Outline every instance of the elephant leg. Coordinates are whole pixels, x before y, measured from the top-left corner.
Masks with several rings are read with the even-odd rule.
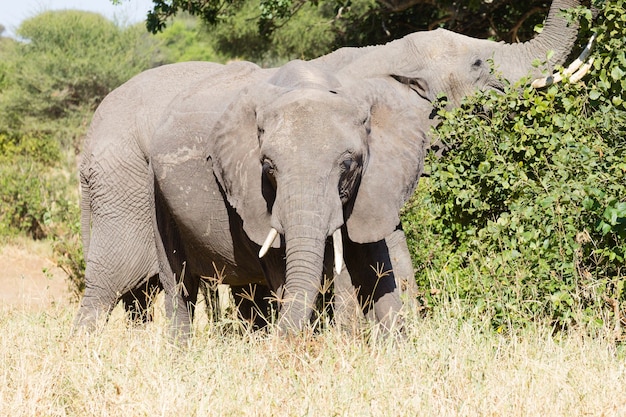
[[[86,248],[85,292],[75,322],[76,327],[93,328],[95,322],[101,319],[106,319],[117,302],[125,295],[136,291],[146,284],[149,278],[159,274],[159,266],[155,244],[154,215],[154,205],[149,171],[144,159],[138,157],[132,143],[112,149],[96,160],[90,162],[87,178],[81,172],[83,192],[83,209],[90,212],[83,212],[83,237]]]
[[[335,275],[333,285],[334,283],[334,321],[336,325],[343,329],[349,330],[350,329],[355,330],[362,315],[362,311],[359,305],[357,292],[352,282],[351,276],[344,265],[340,274]]]
[[[85,290],[80,302],[79,309],[76,315],[73,326],[75,330],[81,329],[90,332],[95,331],[98,326],[105,323],[118,300],[116,292],[109,288],[105,288],[90,284],[90,276],[89,267],[87,267],[85,275],[86,285]]]
[[[156,253],[150,243],[155,240],[150,230],[121,228],[115,227],[102,229],[100,221],[92,233],[90,249],[87,257],[85,275],[85,291],[74,324],[75,328],[82,328],[89,330],[95,329],[98,321],[107,320],[111,311],[122,296],[146,285],[147,277],[155,276],[158,272]],[[129,232],[117,235],[114,230],[124,229]],[[105,234],[103,230],[112,230]]]
[[[200,282],[200,277],[196,275],[185,272],[184,262],[180,268],[173,270],[167,265],[163,267],[163,271],[160,278],[165,294],[165,306],[166,314],[170,322],[170,332],[172,339],[182,341],[188,339],[191,334],[191,329]]]
[[[382,327],[386,331],[396,328],[401,324],[398,314],[402,306],[399,289],[394,275],[387,245],[385,240],[363,244],[353,243],[344,233],[344,259],[353,284],[357,291],[357,296],[365,314],[369,314],[373,311],[375,319]]]
[[[410,253],[407,245],[406,238],[400,224],[396,230],[386,237],[385,241],[388,247],[395,278],[402,294],[405,302],[414,303],[418,294],[418,289],[416,281]]]
[[[155,206],[154,227],[156,234],[156,246],[159,265],[159,280],[165,294],[165,310],[170,326],[170,336],[173,341],[182,342],[188,339],[191,334],[191,326],[201,280],[200,276],[194,274],[187,270],[187,257],[177,229],[172,219],[171,214],[164,201],[159,189],[155,186]]]
[[[271,315],[273,309],[270,300],[273,298],[271,290],[267,286],[259,284],[252,284],[245,286],[235,286],[231,287],[233,295],[240,319],[251,324],[255,330],[265,328],[272,319]]]
[[[267,282],[267,297],[267,307],[271,313],[267,316],[269,320],[265,323],[273,322],[272,323],[276,322],[277,317],[271,316],[276,314],[280,309],[280,300],[283,299],[286,271],[285,259],[279,250],[270,250],[267,255],[260,260],[262,270]]]
[[[163,270],[159,276],[159,280],[164,291],[164,304],[166,316],[169,322],[170,338],[175,341],[185,341],[191,336],[192,330],[192,326],[201,280],[200,276],[186,272],[184,267],[173,270],[168,265],[163,267]]]

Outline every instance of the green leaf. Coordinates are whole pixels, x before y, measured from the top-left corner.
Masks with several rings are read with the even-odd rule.
[[[620,67],[616,66],[611,70],[611,76],[613,79],[614,80],[621,80],[623,77],[625,73],[624,72]]]

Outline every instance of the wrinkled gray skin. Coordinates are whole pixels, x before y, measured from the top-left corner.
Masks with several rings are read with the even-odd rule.
[[[151,291],[150,287],[158,285],[159,264],[157,254],[152,173],[148,165],[151,138],[163,112],[180,91],[204,78],[222,65],[206,63],[184,63],[145,71],[109,94],[96,111],[86,137],[80,168],[81,192],[81,225],[84,255],[86,260],[85,291],[76,320],[77,325],[91,327],[99,317],[107,315],[120,298],[134,315],[141,319],[147,302],[144,291]],[[164,84],[164,79],[173,80]]]
[[[164,247],[159,236],[172,240],[168,228],[176,228],[171,236],[182,236],[186,226],[171,214],[159,214],[161,233],[157,230],[152,174],[148,163],[155,151],[162,156],[179,151],[154,145],[156,127],[176,120],[186,106],[196,108],[198,117],[207,118],[203,133],[212,131],[224,104],[243,94],[242,87],[252,84],[246,93],[252,101],[263,98],[253,88],[258,83],[306,86],[299,75],[277,69],[262,70],[252,64],[238,63],[228,66],[206,63],[184,63],[161,67],[140,74],[107,96],[97,111],[89,131],[81,165],[83,237],[87,262],[85,294],[77,317],[77,324],[91,324],[99,316],[105,316],[119,299],[130,300],[152,279],[160,274],[167,292],[173,293],[171,278],[182,258],[159,262],[159,254],[176,245],[170,242]],[[430,103],[442,92],[455,105],[463,96],[477,89],[501,88],[501,81],[490,73],[488,60],[492,59],[496,69],[504,79],[513,82],[526,74],[538,75],[539,70],[532,67],[532,60],[545,58],[549,50],[555,51],[546,68],[563,62],[575,42],[577,27],[569,27],[556,15],[559,9],[576,6],[578,1],[554,1],[542,33],[527,43],[510,45],[475,39],[443,30],[415,33],[382,46],[343,49],[309,62],[313,73],[335,74],[338,85],[345,86],[373,77],[387,89],[406,84],[424,100],[416,102],[416,118],[423,120],[423,131],[432,123]],[[284,304],[292,313],[283,315],[285,322],[298,328],[309,314],[313,282],[298,287],[277,285],[278,279],[266,272],[270,285],[285,293],[290,302]],[[157,139],[164,145],[176,139],[178,149],[192,148],[198,138],[181,133],[190,131],[188,125],[171,125],[172,136]],[[350,227],[351,217],[346,217],[346,262],[350,268],[350,242],[368,242],[369,227]],[[281,201],[279,213],[272,207],[272,224],[285,234],[284,221],[299,211]],[[181,300],[171,296],[171,309],[177,309],[176,317],[185,327],[182,311],[186,302],[195,299],[195,288],[190,282]],[[340,121],[350,117],[351,113],[328,114],[318,100],[311,118]],[[181,210],[195,201],[192,194],[184,194],[189,200],[160,197],[164,206]],[[327,224],[321,229],[327,234],[340,225],[335,204],[333,213],[325,213]],[[261,265],[261,270],[274,263],[285,264],[279,249],[271,251]],[[193,232],[201,237],[207,222],[205,217]],[[258,271],[247,273],[248,264],[241,263],[242,272],[233,275],[254,276]],[[228,246],[233,237],[222,232],[224,242],[211,244]],[[250,242],[234,247],[232,251],[245,251]],[[188,92],[205,91],[205,101]],[[230,120],[228,111],[219,121],[225,131],[224,120]],[[199,239],[183,251],[194,252]],[[320,260],[319,235],[314,257]],[[201,122],[188,113],[190,124]],[[373,104],[372,98],[360,98],[363,103]],[[259,238],[246,234],[257,246]],[[230,203],[240,218],[237,203]],[[161,159],[161,176],[167,171]],[[320,262],[316,261],[315,272],[320,272]],[[185,95],[197,101],[184,102]],[[228,187],[222,187],[229,202]],[[373,215],[371,225],[380,220]],[[178,187],[184,189],[189,183],[181,183]],[[208,91],[211,84],[219,91]],[[171,223],[172,218],[183,224]],[[287,272],[287,282],[293,273]],[[207,272],[204,264],[199,270]]]

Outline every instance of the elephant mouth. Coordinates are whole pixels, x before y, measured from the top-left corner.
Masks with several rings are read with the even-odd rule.
[[[338,228],[332,235],[333,242],[334,264],[334,270],[338,275],[343,267],[343,248],[341,228]],[[272,245],[279,235],[278,231],[274,228],[271,228],[258,254],[259,258],[263,258],[267,253]]]

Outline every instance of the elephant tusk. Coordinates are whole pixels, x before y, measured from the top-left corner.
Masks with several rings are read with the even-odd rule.
[[[271,246],[278,236],[278,232],[276,229],[272,228],[271,229],[266,238],[258,254],[259,258],[263,258],[266,254]]]
[[[563,72],[562,76],[559,72],[546,77],[535,79],[531,85],[534,88],[542,88],[559,82],[563,80],[563,75],[567,76],[571,76],[569,81],[572,83],[578,82],[589,70],[593,62],[593,58],[589,59],[590,60],[584,63],[591,51],[596,34],[593,34],[590,38],[586,46],[577,59],[572,62]]]
[[[564,72],[564,74],[569,75],[573,74],[580,68],[583,63],[588,57],[591,51],[593,44],[596,35],[594,33],[589,40],[585,48],[581,53],[577,59],[572,62]]]
[[[340,274],[343,266],[343,249],[341,229],[337,229],[332,236],[333,240],[334,256],[334,264],[336,275]]]
[[[571,83],[575,83],[581,80],[589,71],[592,66],[594,61],[593,57],[592,57],[577,71],[570,77],[570,81]]]

